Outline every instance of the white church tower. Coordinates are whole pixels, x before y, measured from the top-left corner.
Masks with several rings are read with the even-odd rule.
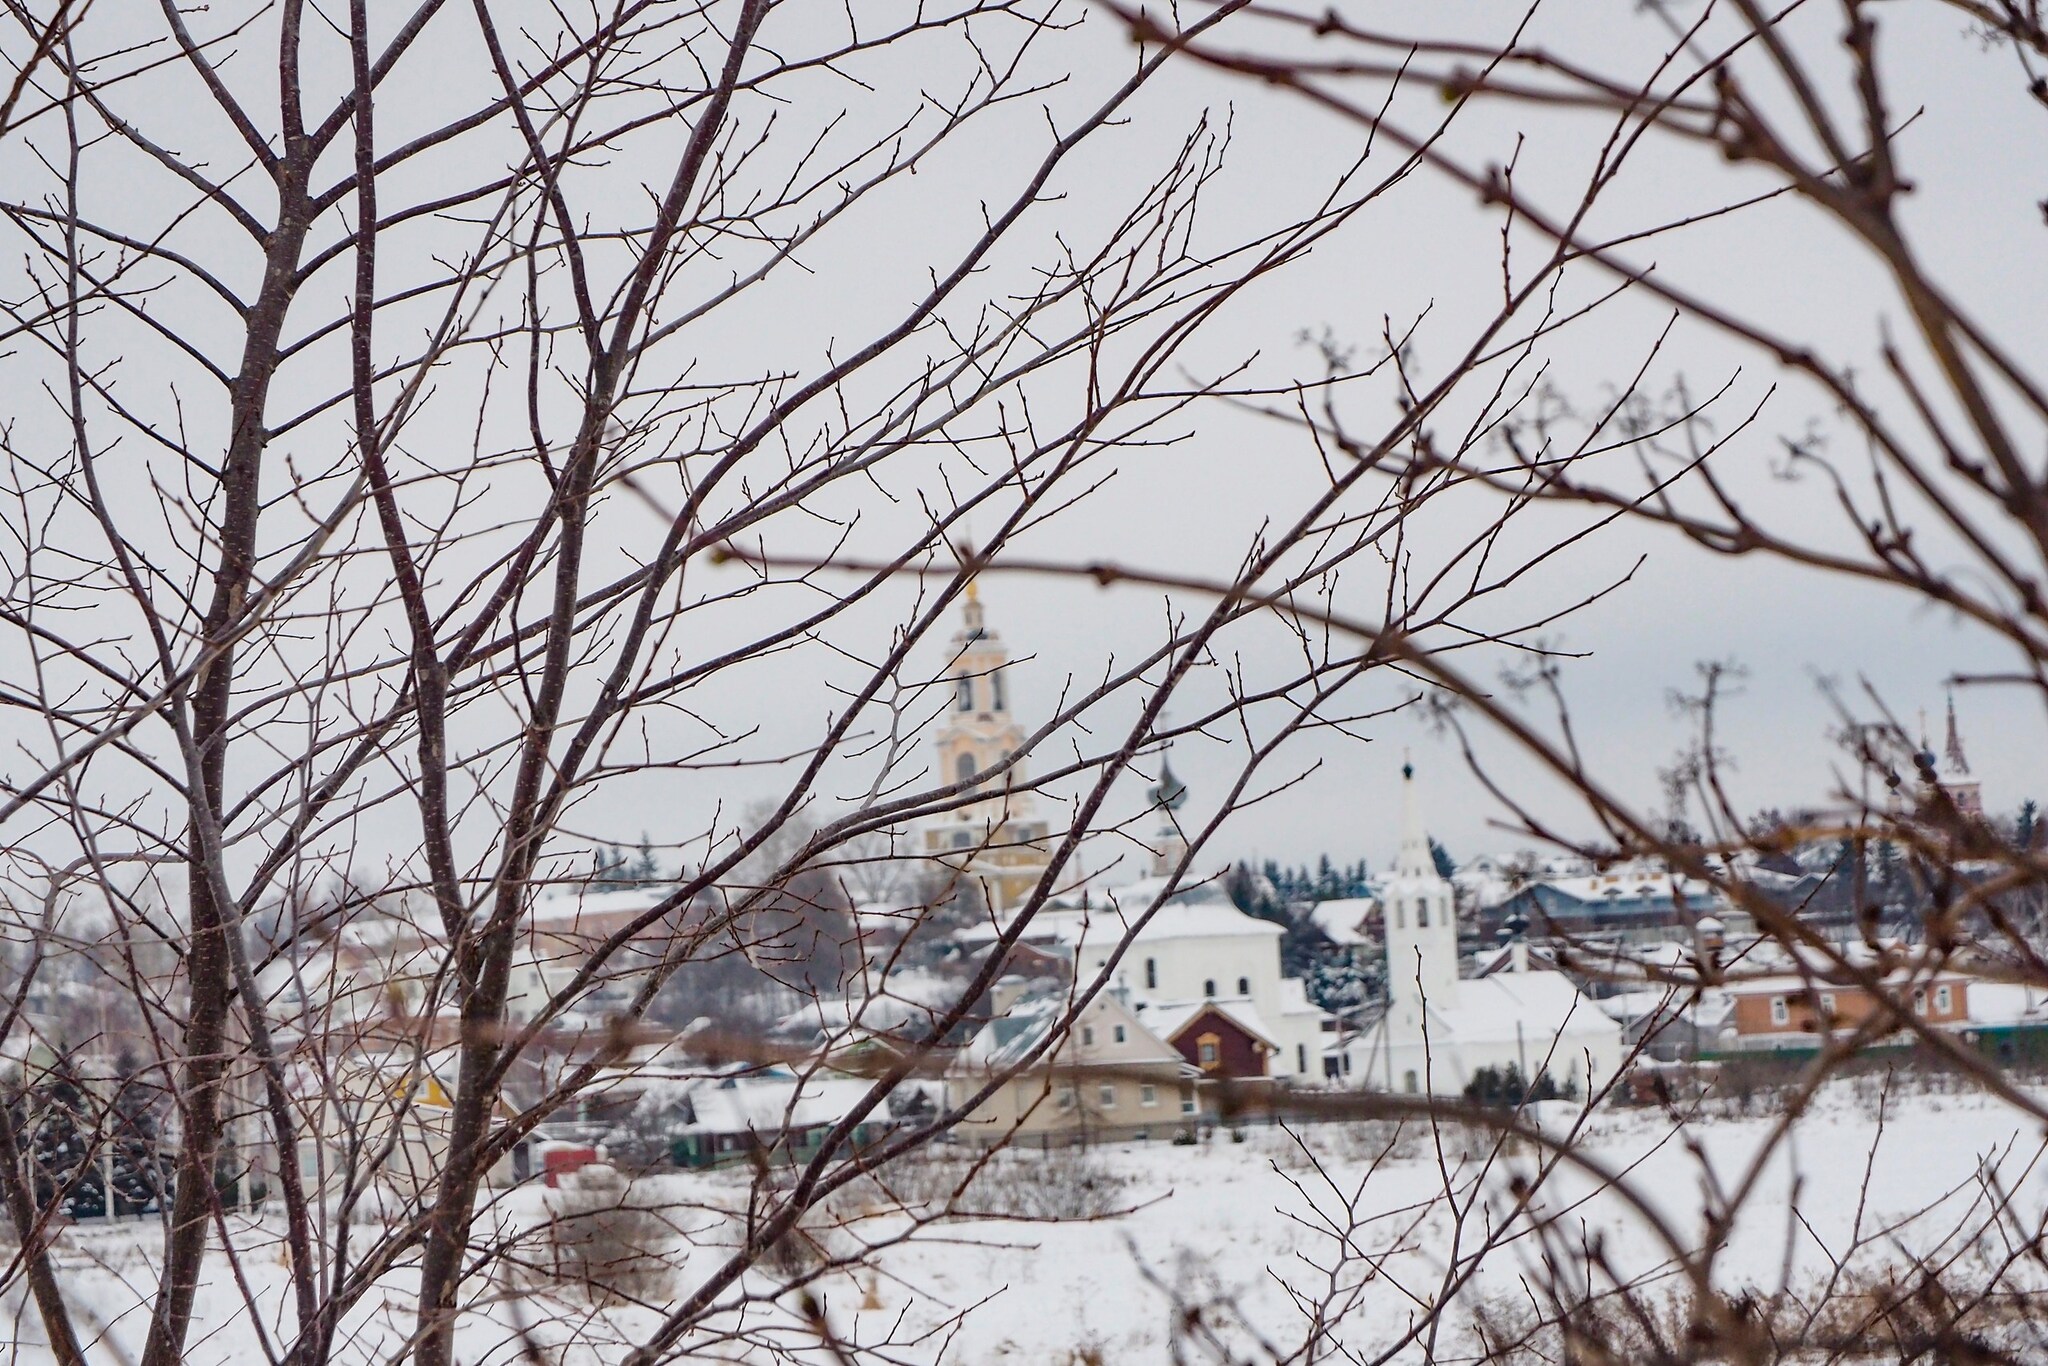
[[[1437,871],[1421,816],[1412,766],[1403,764],[1404,810],[1401,840],[1394,871],[1381,890],[1381,911],[1387,948],[1387,1007],[1383,1019],[1368,1026],[1354,1045],[1363,1064],[1354,1071],[1365,1084],[1404,1094],[1458,1095],[1489,1070],[1503,1078],[1512,1067],[1524,1079],[1546,1071],[1558,1085],[1584,1095],[1616,1073],[1626,1053],[1619,1024],[1601,1012],[1568,977],[1550,969],[1529,970],[1525,954],[1511,955],[1505,968],[1462,980],[1459,975],[1458,930],[1452,884]]]
[[[1383,925],[1387,949],[1388,997],[1387,1031],[1390,1042],[1405,1043],[1422,1037],[1425,1006],[1438,1012],[1454,1009],[1458,998],[1458,935],[1452,885],[1436,868],[1421,817],[1412,764],[1403,763],[1403,825],[1394,871],[1381,893]]]

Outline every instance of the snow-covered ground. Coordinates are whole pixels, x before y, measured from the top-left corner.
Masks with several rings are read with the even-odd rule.
[[[1035,1227],[993,1223],[952,1230],[958,1244],[907,1248],[882,1256],[881,1310],[932,1322],[937,1305],[964,1306],[994,1294],[963,1321],[949,1360],[1164,1360],[1178,1298],[1248,1348],[1254,1335],[1279,1348],[1299,1346],[1318,1302],[1345,1315],[1332,1336],[1364,1357],[1397,1341],[1439,1293],[1456,1257],[1480,1247],[1512,1201],[1510,1179],[1535,1170],[1530,1152],[1500,1159],[1461,1229],[1441,1197],[1446,1184],[1468,1191],[1473,1136],[1445,1134],[1442,1165],[1435,1140],[1423,1131],[1404,1135],[1394,1158],[1375,1163],[1386,1129],[1330,1126],[1303,1131],[1300,1144],[1275,1131],[1255,1131],[1246,1144],[1112,1149],[1106,1163],[1131,1181],[1123,1199],[1139,1208],[1111,1221]],[[1804,1290],[1861,1236],[1871,1259],[1926,1253],[1987,1216],[1980,1178],[1995,1170],[2036,1232],[2047,1199],[2039,1131],[1996,1103],[1950,1096],[1891,1101],[1883,1124],[1844,1088],[1796,1127],[1782,1157],[1769,1164],[1719,1263],[1719,1286],[1770,1291],[1787,1281]],[[1769,1119],[1715,1121],[1678,1131],[1657,1116],[1638,1113],[1599,1117],[1584,1152],[1627,1180],[1696,1249],[1708,1180],[1731,1188],[1774,1125]],[[1583,1172],[1558,1172],[1532,1203],[1576,1239],[1602,1238],[1609,1258],[1632,1273],[1648,1272],[1670,1260],[1642,1217]],[[1464,1311],[1516,1301],[1542,1255],[1525,1219],[1511,1225],[1458,1299]],[[1342,1231],[1350,1230],[1352,1258],[1332,1280]],[[1556,1129],[1570,1108],[1551,1105],[1544,1119]]]
[[[951,1218],[872,1255],[863,1269],[830,1271],[812,1285],[832,1330],[849,1344],[891,1343],[892,1360],[936,1362],[1161,1362],[1185,1313],[1258,1357],[1298,1347],[1318,1307],[1334,1339],[1362,1356],[1395,1344],[1489,1235],[1497,1243],[1457,1292],[1437,1354],[1454,1359],[1474,1311],[1513,1312],[1525,1278],[1541,1278],[1543,1240],[1529,1216],[1511,1217],[1511,1182],[1536,1170],[1533,1149],[1498,1155],[1477,1181],[1486,1144],[1474,1134],[1323,1124],[1294,1137],[1274,1128],[1191,1147],[1159,1143],[1107,1147],[1088,1156],[1017,1154],[995,1168],[990,1190],[961,1204],[1011,1214],[1080,1209],[1109,1212],[1073,1223],[1011,1217]],[[1990,1240],[2012,1242],[2038,1230],[2048,1195],[2038,1128],[2001,1103],[1955,1094],[1892,1097],[1881,1117],[1871,1089],[1836,1085],[1762,1174],[1715,1270],[1723,1289],[1810,1289],[1844,1251],[1864,1239],[1864,1271],[1957,1247],[1957,1228],[1978,1232],[1991,1220],[1986,1182],[2008,1194],[2017,1220]],[[1675,1126],[1653,1112],[1596,1115],[1579,1150],[1628,1182],[1689,1249],[1700,1245],[1707,1189],[1732,1190],[1776,1122],[1767,1116]],[[516,1359],[520,1323],[553,1360],[612,1361],[659,1320],[655,1308],[589,1306],[588,1299],[506,1282],[479,1286],[461,1337],[465,1365]],[[144,1332],[135,1292],[151,1282],[147,1228],[71,1230],[62,1255],[67,1283],[119,1344],[94,1360],[133,1359]],[[1597,1246],[1626,1275],[1649,1273],[1670,1260],[1647,1219],[1586,1171],[1560,1169],[1543,1182],[1530,1207],[1573,1247]],[[634,1200],[665,1206],[687,1242],[656,1301],[688,1292],[735,1238],[749,1174],[670,1175],[635,1185]],[[188,1362],[250,1366],[265,1359],[233,1281],[216,1260]],[[907,1221],[874,1189],[853,1188],[832,1204],[839,1223],[777,1259],[786,1268],[903,1232]],[[340,1360],[385,1361],[411,1328],[401,1270],[390,1294],[353,1315]],[[817,1341],[791,1295],[735,1307],[725,1324],[796,1346]],[[275,1254],[242,1264],[276,1345],[285,1276]],[[902,1178],[897,1194],[930,1196],[954,1169],[944,1158]],[[19,1360],[37,1360],[36,1332],[16,1290],[10,1298]],[[541,1191],[521,1190],[500,1211],[508,1227],[544,1214]],[[1540,1118],[1551,1132],[1570,1124],[1570,1106],[1549,1105]],[[711,1355],[742,1360],[759,1351],[729,1340]],[[1466,1215],[1443,1200],[1447,1179]]]

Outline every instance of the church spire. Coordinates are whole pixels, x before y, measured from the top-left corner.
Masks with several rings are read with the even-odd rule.
[[[1404,756],[1403,775],[1403,809],[1400,842],[1396,858],[1395,871],[1398,876],[1409,878],[1434,877],[1437,871],[1429,847],[1428,837],[1423,824],[1412,762]]]
[[[1412,762],[1404,762],[1401,836],[1393,876],[1381,888],[1382,930],[1386,941],[1389,1002],[1389,1028],[1392,1035],[1408,1041],[1420,1040],[1426,1006],[1440,1011],[1455,1006],[1458,997],[1459,957],[1454,888],[1438,871],[1431,853]]]
[[[963,611],[964,621],[963,639],[969,642],[984,639],[986,635],[983,607],[979,597],[978,584],[975,578],[970,577],[965,586]]]
[[[1970,772],[1959,730],[1954,702],[1954,696],[1952,688],[1947,696],[1947,728],[1945,750],[1947,776],[1967,776]]]

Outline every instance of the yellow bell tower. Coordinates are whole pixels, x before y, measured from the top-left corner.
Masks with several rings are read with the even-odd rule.
[[[982,888],[992,910],[1002,915],[1022,903],[1041,879],[1048,862],[1046,823],[1034,817],[1035,797],[1024,786],[1027,777],[1022,759],[998,774],[989,771],[1020,750],[1026,734],[1012,715],[1008,673],[1010,657],[998,634],[988,629],[977,585],[970,580],[965,593],[963,628],[953,636],[947,700],[935,737],[938,787],[975,783],[980,796],[934,820],[925,830],[925,852],[967,872]]]

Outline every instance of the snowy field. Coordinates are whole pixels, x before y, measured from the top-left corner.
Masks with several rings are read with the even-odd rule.
[[[947,1219],[869,1255],[860,1269],[826,1269],[812,1285],[832,1334],[906,1362],[1139,1362],[1168,1360],[1176,1325],[1215,1335],[1256,1359],[1290,1354],[1319,1317],[1332,1341],[1363,1357],[1396,1345],[1452,1279],[1460,1280],[1433,1348],[1440,1360],[1471,1355],[1475,1313],[1512,1321],[1545,1273],[1545,1247],[1598,1248],[1625,1276],[1654,1275],[1670,1262],[1644,1216],[1584,1172],[1557,1170],[1539,1185],[1527,1214],[1511,1218],[1511,1183],[1536,1171],[1533,1151],[1496,1154],[1489,1165],[1478,1135],[1376,1125],[1322,1125],[1299,1135],[1262,1127],[1240,1142],[1123,1144],[1076,1155],[1013,1154],[963,1206],[995,1214]],[[1892,1097],[1880,1118],[1874,1092],[1837,1083],[1758,1179],[1715,1273],[1722,1289],[1810,1294],[1846,1255],[1853,1274],[1923,1256],[1955,1258],[1960,1280],[1982,1256],[2038,1232],[2045,1202],[2041,1135],[1999,1103],[1954,1094]],[[1674,1125],[1656,1114],[1618,1111],[1587,1123],[1583,1152],[1644,1193],[1657,1217],[1696,1248],[1709,1189],[1734,1190],[1774,1122],[1763,1117]],[[522,1358],[520,1327],[552,1362],[612,1361],[659,1320],[658,1307],[593,1303],[589,1294],[507,1275],[470,1288],[476,1304],[460,1334],[464,1366]],[[673,1301],[718,1263],[748,1200],[747,1173],[666,1176],[634,1184],[634,1202],[660,1206],[677,1236],[649,1288],[655,1306]],[[95,1361],[134,1360],[145,1329],[133,1306],[152,1277],[149,1227],[69,1230],[60,1257],[68,1290],[105,1325]],[[259,1334],[234,1278],[215,1258],[188,1362],[253,1366],[280,1350],[284,1273],[278,1261],[244,1261],[241,1278],[269,1321]],[[724,1342],[698,1341],[699,1359],[765,1360],[769,1340],[822,1362],[832,1359],[793,1297],[747,1301],[744,1281],[727,1299]],[[849,1189],[800,1244],[777,1250],[778,1265],[800,1267],[902,1235],[910,1223],[880,1190]],[[389,1361],[411,1328],[403,1270],[346,1325],[338,1361]],[[911,1204],[932,1198],[959,1170],[944,1157],[903,1174],[894,1193]],[[516,1191],[495,1213],[508,1235],[546,1216],[551,1195]],[[17,1361],[45,1360],[18,1288],[8,1299]],[[1541,1119],[1553,1133],[1573,1122],[1570,1106],[1550,1104]],[[1095,1216],[1064,1223],[1034,1216],[1079,1210]],[[1993,1190],[2008,1197],[2005,1217],[1993,1210]]]

